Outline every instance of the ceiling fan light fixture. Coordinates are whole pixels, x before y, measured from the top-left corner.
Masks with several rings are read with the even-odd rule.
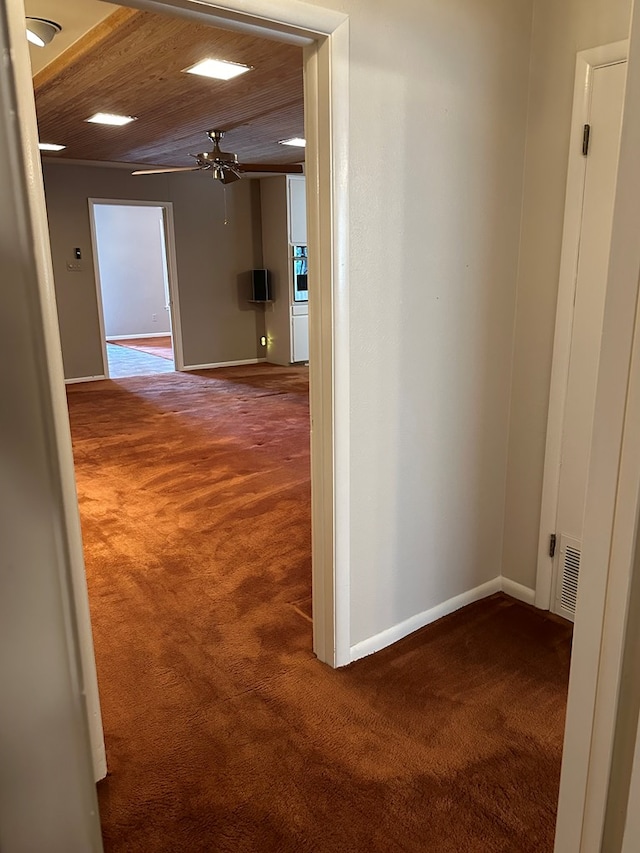
[[[43,151],[56,152],[66,149],[65,145],[50,143],[45,143],[39,142],[39,150]]]
[[[306,139],[298,137],[294,137],[292,138],[283,140],[279,140],[279,144],[291,146],[296,147],[306,147]]]
[[[115,126],[122,126],[127,124],[136,120],[136,117],[130,116],[125,116],[107,113],[102,113],[98,112],[86,120],[87,122]]]
[[[52,40],[62,29],[61,25],[53,21],[47,19],[31,17],[26,17],[26,36],[29,42],[39,47],[44,47],[52,41]]]
[[[209,58],[183,70],[188,73],[226,81],[252,70],[251,66],[224,60]]]

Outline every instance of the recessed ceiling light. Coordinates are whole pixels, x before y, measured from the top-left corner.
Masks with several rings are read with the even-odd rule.
[[[51,42],[55,35],[61,31],[62,27],[56,22],[40,18],[26,17],[26,36],[29,42],[39,47],[43,47]]]
[[[136,117],[104,113],[97,113],[85,121],[95,123],[117,126],[122,126],[136,120]]]
[[[295,137],[288,139],[279,141],[279,144],[287,145],[297,147],[306,147],[306,140],[303,138]]]
[[[64,145],[49,143],[39,143],[39,149],[42,151],[56,151],[54,152],[61,151],[67,147]]]
[[[236,77],[248,71],[252,70],[251,66],[227,61],[209,58],[202,61],[191,67],[184,69],[186,73],[194,74],[211,78],[223,80],[228,80]]]

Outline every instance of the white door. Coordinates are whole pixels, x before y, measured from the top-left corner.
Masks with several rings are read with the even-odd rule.
[[[557,503],[556,544],[551,610],[573,621],[578,586],[585,503],[606,288],[626,73],[626,61],[593,68],[591,76],[591,102],[587,121],[590,128],[586,161],[580,242],[561,448],[561,463]]]
[[[309,328],[308,305],[306,304],[293,305],[291,308],[291,361],[294,363],[309,361]]]

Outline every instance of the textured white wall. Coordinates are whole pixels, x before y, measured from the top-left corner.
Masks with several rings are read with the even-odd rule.
[[[543,470],[555,318],[561,248],[576,53],[580,50],[628,38],[631,0],[535,0],[522,234],[513,371],[503,562],[503,575],[530,588],[535,588]]]
[[[166,308],[164,244],[162,238],[163,219],[162,208],[154,207],[103,204],[93,206],[106,338],[134,335],[170,334],[169,312]]]

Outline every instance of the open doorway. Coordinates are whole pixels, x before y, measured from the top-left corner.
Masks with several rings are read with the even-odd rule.
[[[126,349],[115,337],[142,334],[148,330],[109,328],[103,281],[108,268],[134,267],[139,247],[134,245],[131,259],[122,260],[120,241],[128,237],[126,223],[101,253],[101,214],[139,206],[162,207],[171,233],[174,213],[182,315],[176,312],[177,286],[171,301],[176,364],[180,350],[179,321],[182,316],[187,369],[172,375],[93,385],[79,382],[68,389],[77,464],[76,469],[108,753],[112,776],[100,791],[126,804],[120,771],[125,763],[133,772],[128,790],[134,790],[140,766],[152,752],[136,745],[136,763],[122,760],[124,755],[115,745],[133,744],[138,729],[137,707],[166,714],[168,694],[158,679],[169,664],[177,672],[186,643],[198,655],[217,631],[217,652],[203,668],[210,673],[236,669],[241,688],[268,677],[286,656],[292,665],[315,649],[334,663],[333,622],[330,583],[311,584],[308,385],[306,365],[284,370],[262,364],[262,351],[243,353],[241,346],[257,346],[261,336],[251,326],[252,318],[264,318],[265,306],[250,305],[247,272],[261,267],[260,184],[249,177],[223,186],[209,174],[173,174],[177,159],[205,147],[200,135],[207,126],[187,112],[197,134],[193,146],[171,130],[166,143],[167,155],[152,154],[165,172],[135,178],[122,168],[49,161],[45,166],[51,221],[60,222],[81,207],[91,212],[101,346],[105,373],[115,379],[106,350],[110,346]],[[276,118],[278,138],[305,133],[302,109],[297,127],[281,129],[292,109],[288,100]],[[188,730],[172,712],[161,726],[145,724],[145,730],[172,743],[170,724]],[[274,58],[272,41],[247,55],[260,68]],[[234,371],[203,374],[223,361],[210,346],[213,338],[230,349],[223,363]],[[238,129],[224,146],[249,161],[257,155],[243,155]],[[282,305],[291,265],[285,250],[279,299]],[[303,93],[303,49],[295,44],[299,90]],[[178,680],[195,683],[200,664],[194,660]],[[334,557],[329,546],[312,567],[318,572]],[[239,651],[246,650],[230,664],[217,654],[227,648]],[[276,156],[299,159],[302,154],[281,146]],[[331,418],[315,434],[331,441]],[[181,60],[174,72],[176,81],[193,79],[180,73],[189,60]],[[145,702],[128,706],[128,699],[143,689]],[[289,230],[285,224],[277,239],[288,248]],[[315,362],[318,376],[326,373],[326,357]],[[209,694],[190,701],[207,708]],[[178,703],[182,714],[191,704],[184,695]],[[124,26],[136,21],[134,15],[119,16]],[[172,241],[167,240],[170,285]],[[283,185],[284,176],[262,179]],[[250,642],[240,643],[239,624]],[[169,33],[175,49],[177,25]],[[116,92],[122,76],[112,74]],[[278,215],[285,218],[286,196]],[[235,540],[238,558],[228,550]],[[310,601],[317,587],[320,603]],[[99,372],[82,368],[80,376]],[[263,638],[256,653],[255,636]],[[315,231],[308,239],[319,244]],[[146,112],[138,101],[135,112]],[[277,98],[284,98],[280,81]],[[127,673],[127,686],[118,679]]]
[[[170,203],[90,199],[89,203],[97,301],[99,311],[105,375],[111,378],[169,373],[176,369],[175,329],[179,327],[177,302],[172,295],[176,292],[175,277],[169,259],[168,242],[173,249],[173,233],[167,227],[167,220],[171,207]]]

